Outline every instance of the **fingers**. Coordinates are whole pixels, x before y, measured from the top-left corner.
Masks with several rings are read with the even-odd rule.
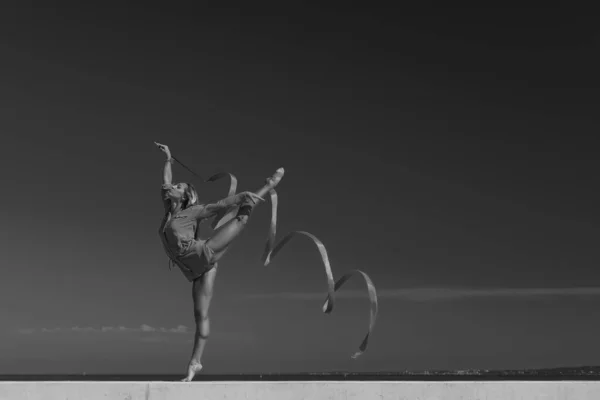
[[[155,142],[154,143],[159,149],[160,150],[164,153],[170,158],[170,151],[168,147],[168,146]]]

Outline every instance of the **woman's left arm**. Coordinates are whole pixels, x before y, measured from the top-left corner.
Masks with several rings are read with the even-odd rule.
[[[172,164],[173,160],[168,146],[161,144],[155,142],[158,148],[165,153],[166,157],[165,163],[163,169],[163,184],[161,190],[161,195],[166,212],[170,209],[170,201],[165,199],[165,195],[166,191],[170,189],[172,185]]]
[[[204,205],[198,214],[198,218],[208,218],[216,215],[220,211],[224,209],[228,209],[234,206],[236,206],[243,202],[244,200],[249,199],[255,203],[264,199],[251,192],[242,192],[237,194],[223,199],[215,203]]]
[[[166,157],[165,163],[163,171],[163,185],[172,185],[172,170],[171,165],[173,161],[170,151],[167,145],[160,144],[155,142],[158,148],[165,153]]]

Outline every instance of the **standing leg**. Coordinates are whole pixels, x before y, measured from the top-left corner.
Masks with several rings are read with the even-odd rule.
[[[193,351],[188,368],[188,376],[182,381],[187,382],[192,381],[196,373],[202,369],[201,360],[207,339],[210,333],[210,324],[208,312],[213,293],[215,278],[218,268],[215,266],[193,282],[192,290],[192,294],[194,306],[194,315],[196,324]]]

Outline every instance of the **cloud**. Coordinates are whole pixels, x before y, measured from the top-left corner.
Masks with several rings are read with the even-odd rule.
[[[141,342],[150,344],[171,343],[193,343],[193,330],[184,325],[179,325],[173,328],[155,327],[142,323],[139,327],[133,328],[122,326],[82,327],[77,326],[65,328],[56,327],[52,328],[21,328],[16,330],[17,333],[23,335],[46,334],[58,335],[63,334],[74,333],[91,337],[88,335],[114,335],[133,334],[133,337]],[[253,332],[231,331],[223,331],[216,329],[213,333],[213,339],[219,341],[251,343],[255,340]]]
[[[378,299],[399,299],[418,302],[475,298],[487,297],[492,298],[525,298],[549,296],[600,296],[600,287],[572,287],[570,288],[488,288],[484,289],[464,288],[420,288],[386,289],[377,290]],[[277,299],[302,301],[313,300],[326,300],[326,292],[280,292],[278,293],[266,293],[246,295],[247,299]],[[345,291],[336,292],[336,298],[367,298],[367,291],[351,290]]]
[[[42,330],[40,331],[47,333],[52,333],[60,331],[60,328],[42,328]]]
[[[170,329],[169,332],[174,333],[188,333],[189,331],[187,327],[183,325],[179,325],[178,327]]]
[[[157,329],[145,324],[144,324],[140,326],[141,331],[144,332],[155,332],[156,330]]]
[[[103,326],[99,328],[89,327],[82,327],[76,326],[68,328],[62,328],[58,327],[50,328],[41,328],[37,329],[33,328],[21,328],[17,330],[18,333],[30,335],[36,333],[65,333],[69,332],[86,333],[120,333],[131,332],[152,333],[175,334],[187,334],[192,332],[189,328],[183,325],[180,325],[174,328],[165,328],[161,327],[157,328],[144,324],[137,328],[130,328],[123,326]]]
[[[102,332],[127,332],[134,331],[137,329],[133,328],[127,328],[123,326],[115,327],[108,326],[104,326],[99,330]],[[94,330],[87,329],[88,332],[93,332]],[[72,329],[76,331],[77,331],[77,327],[76,327]],[[84,330],[79,330],[82,331]]]

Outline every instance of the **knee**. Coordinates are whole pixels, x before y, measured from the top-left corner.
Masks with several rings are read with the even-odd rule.
[[[208,339],[210,335],[210,328],[206,327],[204,328],[200,328],[196,329],[196,336],[202,339]]]

